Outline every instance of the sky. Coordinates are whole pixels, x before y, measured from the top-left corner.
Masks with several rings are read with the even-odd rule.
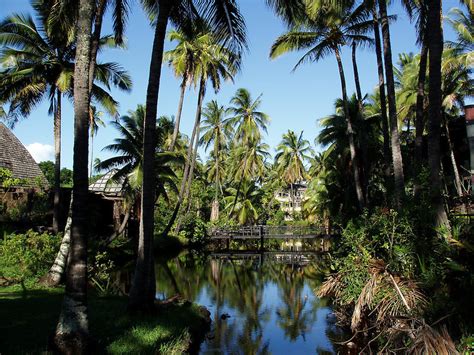
[[[226,82],[216,95],[210,87],[206,92],[205,103],[215,98],[221,105],[227,105],[238,88],[247,88],[255,98],[262,93],[261,110],[269,115],[271,120],[265,140],[270,145],[272,154],[286,131],[304,132],[304,136],[314,147],[314,139],[320,130],[319,119],[333,113],[335,100],[341,96],[340,83],[336,60],[332,55],[318,62],[304,65],[292,72],[293,67],[302,53],[291,53],[272,60],[268,59],[270,48],[275,39],[287,29],[265,4],[265,0],[239,0],[238,2],[246,22],[250,49],[244,56],[242,69],[233,82]],[[137,1],[132,1],[131,13],[126,31],[127,49],[107,49],[99,55],[99,62],[116,61],[130,72],[133,82],[133,90],[128,94],[113,89],[112,95],[120,104],[120,115],[145,102],[153,33],[148,20]],[[37,161],[54,160],[53,119],[48,113],[48,104],[45,100],[31,114],[16,125],[13,132],[30,151]],[[389,13],[397,15],[397,20],[391,27],[393,62],[397,63],[399,53],[420,52],[416,45],[414,25],[410,23],[398,1],[393,1]],[[162,73],[158,107],[158,115],[176,115],[180,81],[164,63]],[[358,50],[359,71],[363,93],[373,93],[378,81],[375,53],[371,50]],[[73,112],[71,103],[63,99],[62,142],[62,166],[72,168],[73,134]],[[186,94],[183,110],[181,131],[189,135],[193,127],[197,100],[197,90],[191,89]],[[113,141],[117,133],[111,125],[100,129],[94,140],[94,156],[102,159],[111,156],[101,149]],[[0,18],[16,13],[28,13],[33,14],[29,0],[0,0]],[[349,47],[343,50],[343,60],[349,94],[355,91]],[[458,0],[444,0],[443,5],[445,12],[459,4]],[[110,13],[107,13],[103,33],[111,33]],[[454,39],[453,32],[445,26],[445,39]],[[172,49],[174,44],[167,42],[164,50]],[[102,117],[108,123],[112,117]],[[316,146],[316,152],[322,148]]]

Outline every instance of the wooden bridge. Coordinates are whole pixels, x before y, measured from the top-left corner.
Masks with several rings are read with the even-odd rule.
[[[325,227],[321,226],[278,226],[259,225],[255,226],[248,226],[234,227],[216,228],[209,230],[210,239],[215,241],[222,240],[227,241],[227,248],[229,248],[229,244],[231,240],[260,240],[260,249],[263,249],[265,240],[274,239],[286,240],[295,239],[320,239],[339,235],[339,230],[329,230]]]

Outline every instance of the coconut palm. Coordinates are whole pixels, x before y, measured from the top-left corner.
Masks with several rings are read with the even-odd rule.
[[[209,178],[214,181],[215,194],[211,212],[211,221],[219,219],[219,194],[222,189],[222,184],[225,170],[223,166],[224,160],[224,155],[226,151],[229,138],[231,137],[232,131],[231,126],[227,124],[225,118],[227,111],[222,104],[220,107],[216,100],[211,100],[203,111],[204,119],[202,129],[201,127],[202,135],[199,144],[204,145],[206,152],[213,143],[212,157],[213,159],[208,174]]]
[[[386,0],[377,0],[379,7],[379,15],[381,22],[383,45],[383,51],[387,89],[388,113],[389,119],[391,143],[392,163],[394,173],[395,189],[395,201],[398,208],[401,208],[401,204],[402,200],[405,195],[405,187],[403,165],[403,161],[401,153],[398,125],[396,106],[395,86],[394,77],[392,58],[391,41],[390,34],[389,19],[387,11],[387,4]]]
[[[290,188],[290,194],[294,213],[295,206],[293,185],[307,179],[308,175],[304,164],[311,158],[309,154],[313,153],[308,140],[303,139],[303,133],[302,131],[298,137],[293,131],[289,130],[283,135],[282,140],[277,147],[277,154],[275,157],[275,168],[278,174]]]
[[[172,67],[176,77],[182,78],[180,89],[180,96],[176,118],[175,126],[171,143],[171,151],[175,150],[173,149],[178,136],[184,98],[186,87],[197,79],[194,75],[199,57],[198,53],[205,43],[209,43],[211,33],[201,25],[194,21],[186,31],[182,30],[173,30],[168,33],[168,40],[178,42],[175,48],[164,53],[164,60],[167,61],[169,66]]]
[[[267,133],[267,126],[269,122],[269,116],[263,112],[259,111],[262,101],[261,99],[262,95],[261,93],[254,101],[248,89],[240,88],[232,98],[230,102],[231,105],[230,110],[234,116],[229,119],[229,124],[235,126],[235,134],[234,138],[243,144],[247,144],[252,141],[257,143],[261,138],[261,130]]]
[[[8,116],[9,124],[14,125],[19,118],[29,116],[36,105],[47,97],[50,103],[49,111],[54,117],[55,163],[55,187],[53,229],[58,230],[60,174],[61,132],[61,119],[62,97],[65,95],[72,98],[73,90],[74,57],[76,50],[74,39],[57,32],[48,27],[46,10],[41,7],[36,7],[36,11],[41,22],[38,26],[31,16],[21,15],[12,15],[3,20],[0,24],[0,45],[4,46],[0,58],[4,66],[2,73],[0,95],[3,101],[10,103]],[[104,63],[97,66],[95,79],[109,89],[113,85],[128,91],[131,87],[131,80],[127,73],[116,63]],[[118,104],[104,89],[97,85],[92,85],[93,101],[99,104],[111,115],[116,115]],[[103,38],[102,45],[107,44],[109,38]]]
[[[108,145],[102,150],[117,154],[110,158],[104,160],[95,166],[95,170],[104,171],[117,170],[112,178],[117,181],[124,180],[128,196],[133,204],[136,200],[140,193],[143,173],[142,168],[143,121],[145,116],[145,107],[142,105],[138,105],[135,111],[130,110],[126,116],[122,116],[116,121],[111,122],[111,125],[119,132],[120,138],[116,138],[113,144]],[[162,118],[157,122],[156,136],[157,146],[155,155],[156,159],[155,163],[159,170],[157,170],[156,181],[157,197],[162,196],[168,201],[168,195],[167,191],[170,189],[176,191],[176,176],[171,166],[173,164],[179,164],[183,161],[175,154],[164,150],[165,139],[173,130],[173,126],[170,126],[168,119]]]
[[[60,352],[69,353],[85,353],[88,346],[89,335],[87,301],[87,212],[88,178],[88,118],[90,102],[89,77],[91,40],[91,25],[93,14],[93,0],[79,0],[79,13],[77,21],[77,31],[79,35],[76,45],[76,57],[74,71],[74,146],[73,167],[74,175],[72,213],[71,240],[68,265],[66,275],[66,287],[59,320],[56,328],[54,342]]]
[[[354,138],[353,124],[348,113],[347,101],[348,101],[345,75],[340,54],[341,46],[355,42],[371,41],[365,34],[373,26],[372,22],[367,20],[368,15],[363,4],[356,8],[346,7],[337,10],[330,8],[325,12],[321,10],[317,16],[313,16],[307,11],[306,16],[287,33],[279,37],[272,46],[270,54],[271,59],[291,51],[308,50],[298,62],[293,70],[297,69],[302,63],[318,61],[332,52],[335,56],[338,64],[341,83],[342,97],[347,123],[347,128],[351,158],[353,162],[354,178],[359,206],[362,209],[365,205],[364,195],[360,175],[358,159]]]
[[[256,206],[261,196],[262,192],[254,182],[246,180],[242,183],[239,192],[236,188],[230,187],[225,191],[229,194],[224,198],[225,206],[225,210],[228,211],[231,217],[236,219],[239,224],[244,225],[257,222],[258,217],[258,213],[255,206]]]
[[[154,211],[154,172],[155,128],[157,113],[158,96],[160,87],[161,69],[167,25],[170,20],[178,28],[182,27],[192,19],[196,13],[204,14],[205,19],[209,21],[214,32],[220,40],[224,40],[236,49],[246,48],[245,25],[234,0],[209,0],[192,2],[181,0],[143,0],[142,3],[146,11],[150,14],[155,31],[154,36],[147,91],[146,110],[146,115],[144,123],[144,135],[143,158],[142,214],[140,230],[137,262],[131,288],[129,305],[131,309],[138,308],[146,309],[153,307],[155,298],[155,285],[153,257]]]

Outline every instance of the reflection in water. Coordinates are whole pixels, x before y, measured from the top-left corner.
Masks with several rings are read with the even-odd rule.
[[[291,257],[286,254],[270,253],[266,255],[253,254],[241,255],[203,255],[187,253],[169,261],[156,264],[158,298],[163,298],[172,296],[179,293],[185,298],[203,305],[211,311],[213,323],[211,333],[201,347],[201,352],[205,354],[265,354],[269,353],[277,354],[335,353],[330,339],[339,331],[327,322],[327,315],[331,312],[324,300],[317,299],[313,291],[321,283],[321,273],[318,268],[321,264],[316,255],[295,254]]]

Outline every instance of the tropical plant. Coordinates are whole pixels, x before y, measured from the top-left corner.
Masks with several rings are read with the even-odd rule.
[[[365,202],[356,147],[354,141],[354,133],[353,124],[349,115],[347,104],[348,100],[344,70],[340,54],[341,46],[355,42],[372,42],[365,34],[374,26],[371,21],[367,20],[368,14],[363,4],[355,8],[351,6],[321,8],[316,14],[307,9],[305,14],[289,32],[279,37],[272,46],[270,53],[270,58],[275,58],[290,51],[307,50],[303,57],[298,61],[293,70],[297,69],[302,63],[318,61],[332,53],[335,55],[338,64],[341,83],[342,97],[347,124],[347,129],[355,182],[357,197],[360,209],[365,206]]]
[[[60,315],[55,333],[54,342],[59,351],[68,353],[73,352],[85,352],[88,346],[89,334],[87,299],[87,240],[88,234],[87,225],[88,165],[88,127],[90,103],[89,73],[90,65],[91,35],[91,26],[93,15],[93,0],[79,0],[79,9],[77,23],[77,29],[78,37],[76,45],[76,57],[74,71],[74,148],[73,165],[74,177],[72,210],[72,220],[70,244],[70,250],[68,258],[68,266],[66,270],[66,287]]]
[[[293,211],[295,207],[294,184],[299,183],[309,178],[304,163],[310,159],[310,154],[313,153],[308,140],[303,139],[303,133],[302,131],[298,137],[293,131],[289,130],[287,133],[283,134],[282,140],[277,147],[277,154],[275,157],[275,168],[278,175],[286,184],[290,186],[290,196],[292,201]]]
[[[240,192],[236,188],[230,187],[225,191],[229,194],[224,198],[225,206],[225,210],[229,213],[231,217],[236,219],[240,225],[244,225],[254,223],[258,220],[258,215],[256,207],[261,196],[261,191],[253,181],[244,180],[240,187]]]
[[[0,80],[1,85],[0,94],[1,101],[10,103],[7,119],[12,127],[22,117],[29,116],[34,107],[47,97],[50,103],[49,111],[54,117],[55,163],[55,190],[53,228],[57,233],[58,227],[60,172],[61,128],[61,118],[62,96],[73,97],[73,86],[74,58],[76,50],[75,38],[50,27],[48,20],[49,12],[40,1],[33,5],[40,21],[37,26],[32,17],[27,15],[12,15],[3,20],[0,24],[0,45],[4,47],[0,56],[0,61],[4,66]],[[123,90],[131,90],[131,80],[127,73],[116,63],[97,64],[95,80],[103,85],[108,89],[113,85]],[[111,115],[116,115],[118,104],[101,86],[93,84],[92,89],[93,100],[100,105]],[[110,38],[106,37],[101,40],[101,46],[110,45]]]
[[[213,143],[211,160],[209,161],[208,176],[209,180],[214,182],[215,194],[211,214],[211,221],[219,219],[219,196],[222,191],[222,185],[225,175],[225,167],[224,165],[228,142],[232,134],[232,128],[226,121],[225,117],[228,112],[222,105],[220,107],[216,100],[211,100],[203,111],[204,119],[202,129],[202,136],[199,144],[204,145],[206,152]]]

